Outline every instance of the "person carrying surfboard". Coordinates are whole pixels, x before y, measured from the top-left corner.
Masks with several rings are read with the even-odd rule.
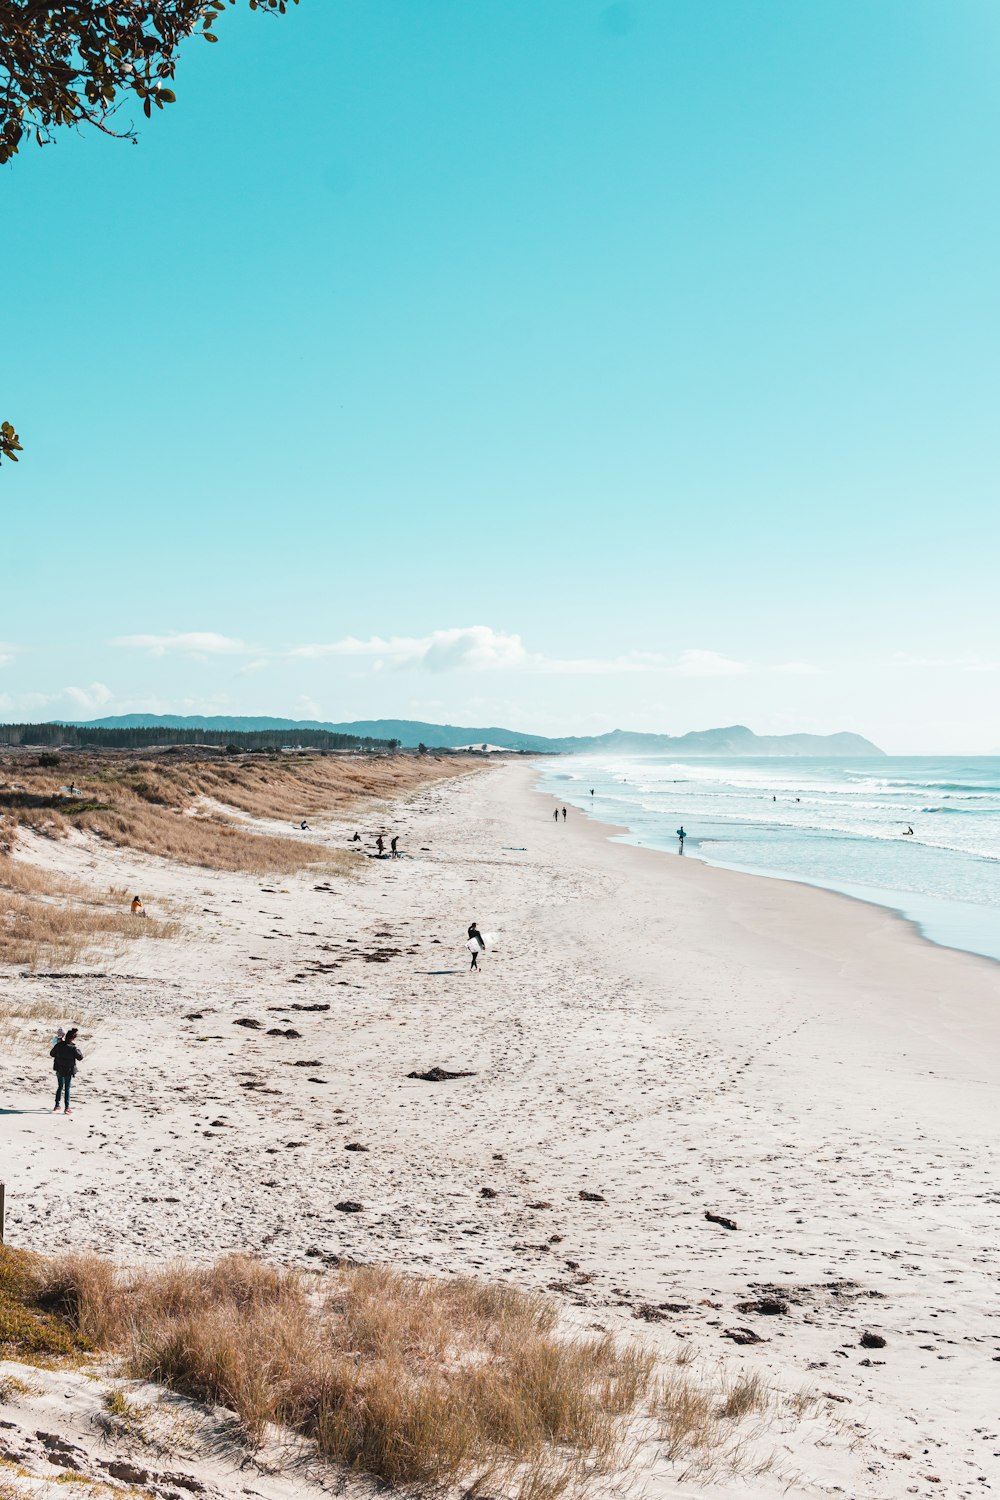
[[[478,959],[481,953],[485,953],[486,945],[475,921],[468,927],[468,939],[467,946],[472,956],[470,970],[478,970]]]

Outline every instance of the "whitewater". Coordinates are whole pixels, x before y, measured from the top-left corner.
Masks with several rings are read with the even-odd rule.
[[[624,827],[626,842],[678,852],[677,828],[685,828],[684,855],[733,869],[817,885],[895,909],[914,922],[931,941],[1000,959],[1000,758],[923,757],[835,759],[756,757],[738,758],[614,757],[574,755],[540,761],[543,788],[600,820]]]

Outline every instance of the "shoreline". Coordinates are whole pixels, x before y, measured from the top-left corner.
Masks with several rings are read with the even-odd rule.
[[[244,1250],[280,1264],[317,1267],[344,1258],[427,1274],[503,1280],[553,1297],[574,1327],[606,1329],[712,1373],[758,1375],[770,1390],[809,1393],[808,1414],[766,1434],[780,1452],[780,1470],[754,1480],[755,1496],[801,1495],[978,1494],[985,1460],[976,1427],[993,1432],[988,1386],[1000,1348],[994,1199],[1000,1063],[996,965],[925,942],[895,913],[810,886],[755,878],[609,840],[604,826],[578,814],[556,827],[531,765],[512,761],[378,806],[401,840],[404,859],[359,861],[355,880],[197,871],[79,841],[46,845],[65,874],[140,879],[151,911],[173,902],[185,935],[77,965],[71,982],[16,972],[4,980],[4,1002],[72,1006],[85,1031],[72,1121],[52,1116],[46,1014],[34,1043],[5,1053],[0,1175],[8,1184],[8,1241],[31,1248],[97,1249],[134,1264]],[[471,919],[500,936],[478,974],[470,974],[464,940]],[[648,1479],[652,1496],[706,1493],[668,1467]],[[341,849],[355,824],[316,818],[312,836]],[[786,1314],[762,1316],[757,1304],[765,1287],[779,1287]],[[887,1341],[872,1357],[859,1343],[866,1330]],[[418,1076],[437,1066],[456,1075],[441,1083]],[[706,1492],[734,1493],[727,1475]]]
[[[1000,951],[992,953],[962,942],[932,935],[927,929],[935,921],[934,906],[944,913],[945,923],[954,909],[970,905],[977,913],[989,911],[977,903],[964,902],[957,898],[905,891],[899,888],[867,886],[862,882],[823,880],[778,869],[773,870],[716,859],[701,852],[687,852],[684,857],[697,861],[708,867],[756,879],[762,879],[809,887],[842,898],[891,912],[910,926],[922,940],[935,947],[976,957],[1000,966]],[[565,803],[589,821],[607,828],[609,841],[668,855],[674,852],[667,844],[642,844],[634,830],[626,825],[609,822],[597,816],[582,803],[576,803],[540,783],[535,790],[561,804]],[[907,909],[907,900],[933,908],[929,915],[920,916]],[[544,764],[535,762],[538,777],[545,778]],[[1000,923],[999,912],[994,914],[996,923]]]

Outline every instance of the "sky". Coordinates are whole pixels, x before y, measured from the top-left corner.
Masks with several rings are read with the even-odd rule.
[[[760,733],[858,731],[893,753],[1000,753],[1000,421],[1000,9],[994,0],[614,0],[304,0],[284,19],[227,11],[215,47],[192,37],[177,66],[177,103],[141,129],[138,145],[73,132],[0,168],[0,418],[15,422],[26,451],[1,469],[0,718],[78,718],[123,712],[262,714],[328,719],[403,717],[565,734],[625,728],[673,733],[742,721]]]

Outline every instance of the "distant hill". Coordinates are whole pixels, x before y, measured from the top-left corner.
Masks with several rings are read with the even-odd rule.
[[[398,740],[405,748],[419,745],[447,748],[485,744],[512,750],[543,753],[613,752],[724,756],[881,756],[884,752],[861,735],[845,732],[830,735],[796,734],[760,737],[743,725],[692,732],[677,736],[617,730],[598,736],[545,737],[495,727],[465,727],[406,720],[357,721],[341,723],[251,716],[215,717],[134,714],[82,721],[94,727],[168,729],[219,732],[266,732],[323,731],[375,740]]]

